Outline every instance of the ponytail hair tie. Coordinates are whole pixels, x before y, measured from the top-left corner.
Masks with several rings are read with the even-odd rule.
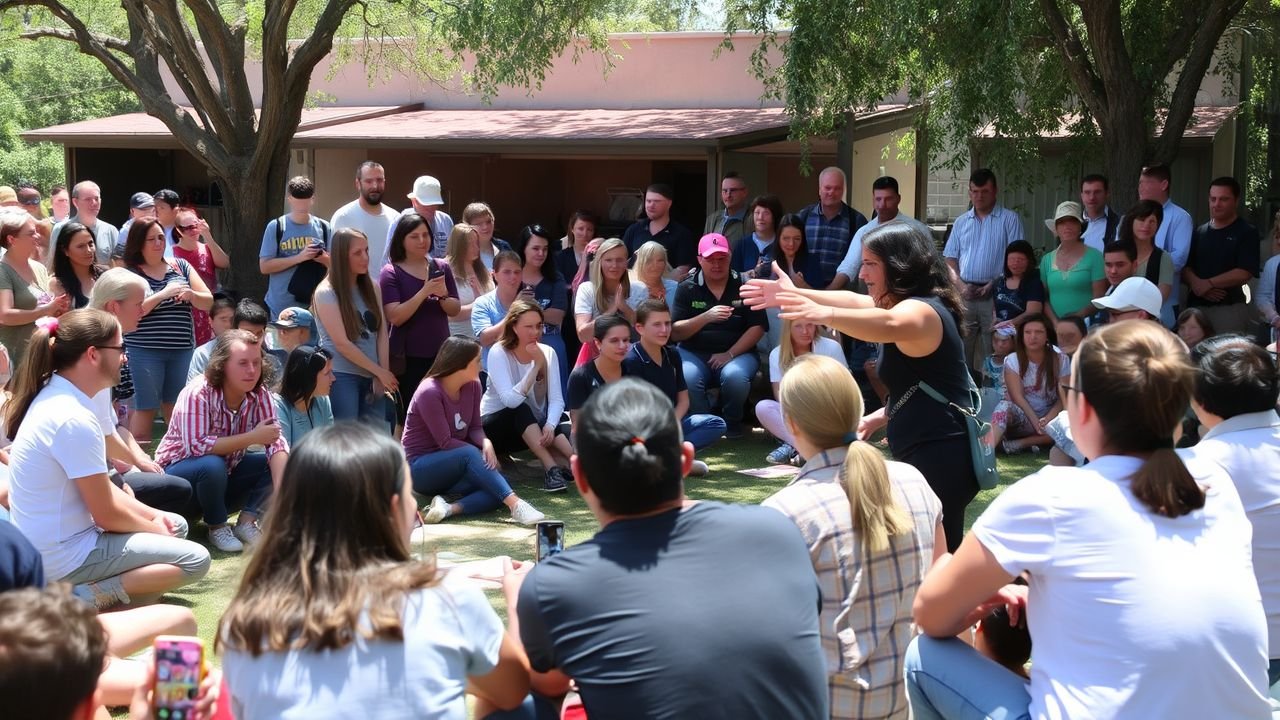
[[[51,337],[57,332],[59,325],[59,321],[57,317],[51,316],[45,316],[35,320],[34,323],[39,329],[44,329]]]
[[[638,436],[634,436],[629,440],[630,444],[635,445],[644,445],[646,442],[646,440]]]
[[[843,436],[843,440],[844,444],[851,444],[858,439],[856,431],[849,431]]]

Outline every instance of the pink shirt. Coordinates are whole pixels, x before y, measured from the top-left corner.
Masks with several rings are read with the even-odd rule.
[[[155,462],[164,467],[185,459],[208,455],[217,441],[221,438],[249,432],[264,420],[277,417],[269,388],[262,386],[246,395],[234,414],[227,406],[222,388],[210,386],[202,375],[187,385],[177,398],[171,422],[155,453]],[[283,435],[265,449],[268,458],[279,452],[289,452],[288,444]],[[245,450],[238,450],[225,456],[228,473],[232,471],[245,454]]]
[[[216,273],[216,266],[207,245],[202,242],[197,242],[196,250],[187,250],[178,245],[173,246],[173,257],[185,260],[194,268],[205,283],[211,293],[218,291],[218,283]],[[209,314],[205,311],[192,307],[192,313],[196,346],[202,345],[212,339],[213,334]]]

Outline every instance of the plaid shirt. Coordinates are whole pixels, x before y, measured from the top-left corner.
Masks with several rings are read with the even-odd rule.
[[[264,420],[277,417],[269,388],[262,386],[246,395],[237,410],[228,409],[222,388],[212,386],[201,376],[183,388],[177,399],[170,424],[155,453],[155,462],[164,468],[184,459],[208,455],[217,441],[222,438],[249,432]],[[279,452],[288,452],[288,443],[283,435],[265,449],[268,458]],[[225,456],[228,474],[232,471],[245,454],[245,450],[238,450]]]
[[[848,450],[835,447],[808,460],[795,480],[762,503],[781,511],[795,522],[806,540],[822,592],[820,616],[822,642],[829,669],[830,718],[907,718],[909,709],[903,676],[904,655],[914,634],[912,609],[915,593],[932,562],[935,530],[941,516],[941,504],[920,473],[906,464],[889,462],[889,475],[896,500],[912,516],[914,531],[890,538],[890,548],[870,558],[853,527],[850,501],[841,479],[841,470]]]
[[[821,278],[804,278],[811,287],[823,289],[833,280],[848,250],[854,233],[868,222],[864,215],[843,202],[840,211],[833,219],[827,220],[819,203],[810,206],[802,211],[805,221],[805,239],[808,250],[817,260]]]

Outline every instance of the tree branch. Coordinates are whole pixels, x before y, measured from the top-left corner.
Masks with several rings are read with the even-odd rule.
[[[1202,21],[1196,23],[1191,17],[1186,20],[1187,25],[1196,28],[1195,37],[1192,46],[1183,63],[1176,86],[1170,100],[1165,122],[1160,135],[1155,142],[1155,158],[1160,161],[1169,161],[1175,153],[1194,111],[1195,99],[1203,79],[1207,73],[1218,45],[1230,21],[1244,6],[1246,0],[1214,0],[1206,10]]]
[[[32,40],[42,38],[54,38],[77,44],[78,39],[75,33],[69,29],[57,28],[35,28],[24,32],[19,35],[20,39]],[[91,41],[109,50],[129,55],[131,49],[127,42],[117,38],[96,33],[91,33]]]
[[[1067,70],[1082,100],[1096,119],[1106,115],[1107,88],[1095,69],[1085,49],[1074,31],[1069,25],[1056,0],[1039,0],[1043,15],[1066,65]]]

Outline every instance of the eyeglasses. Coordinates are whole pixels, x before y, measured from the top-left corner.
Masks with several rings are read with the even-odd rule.
[[[40,205],[40,199],[30,199],[28,200],[19,200],[19,203],[24,206],[34,207]]]
[[[1083,393],[1081,389],[1077,387],[1069,385],[1065,383],[1060,383],[1060,388],[1064,391],[1074,392],[1078,394],[1083,395]]]
[[[190,232],[199,229],[199,224],[191,224],[189,225],[176,225],[177,229],[182,232]]]
[[[92,347],[103,350],[114,350],[122,352],[126,349],[124,345],[113,346],[101,345],[93,345]]]

